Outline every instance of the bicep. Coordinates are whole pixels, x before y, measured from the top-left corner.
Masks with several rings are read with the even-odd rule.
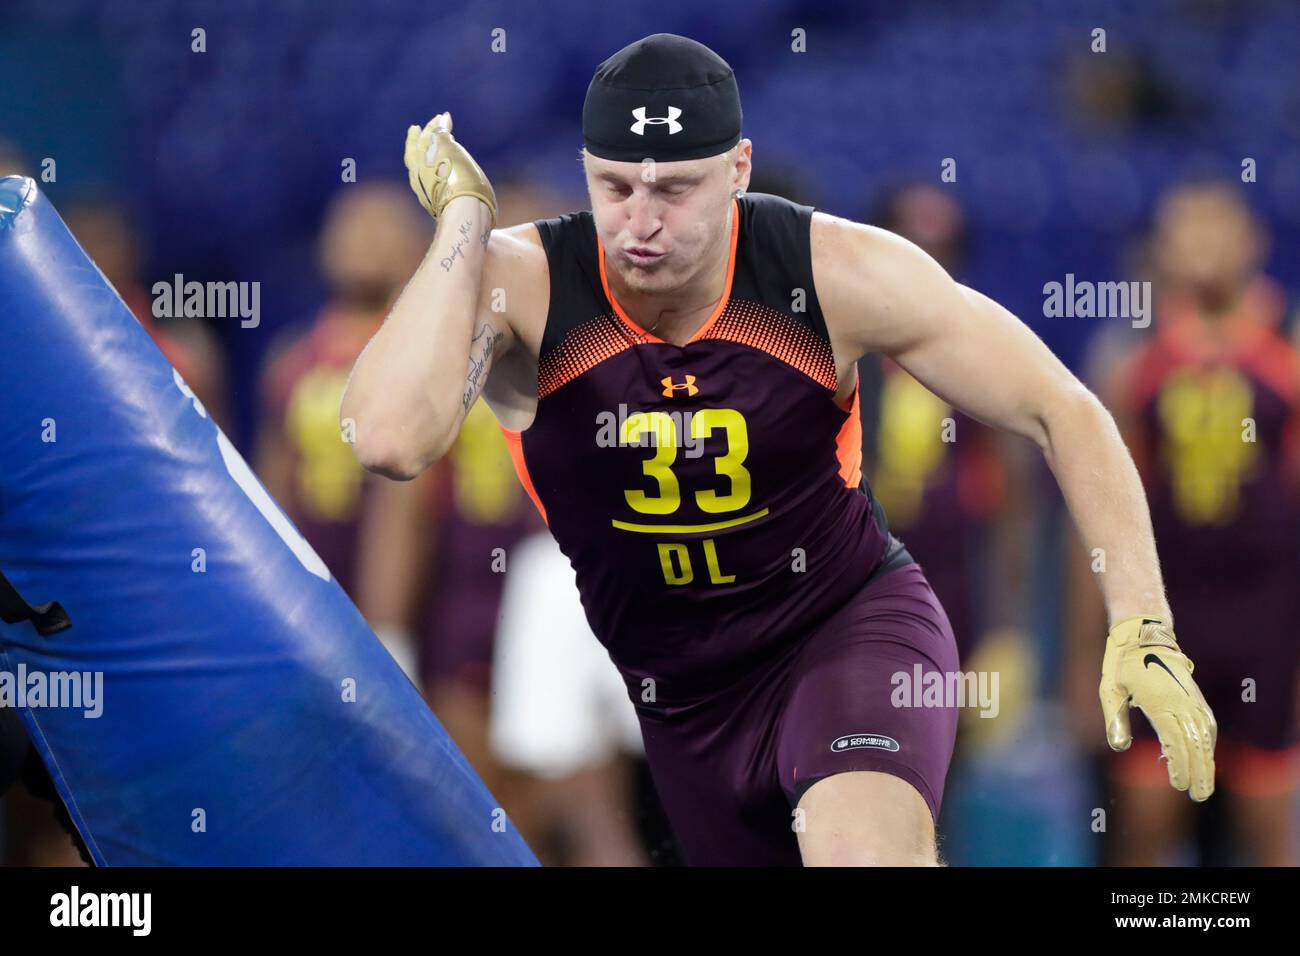
[[[944,292],[942,312],[931,307],[920,308],[916,331],[891,355],[902,367],[946,401],[987,424],[1007,430],[1042,444],[1042,417],[1052,403],[1083,390],[1083,386],[1032,330],[1002,306],[975,290],[951,282],[952,289]]]
[[[993,300],[954,281],[939,264],[913,243],[883,230],[842,221],[827,221],[819,247],[818,292],[836,348],[854,356],[874,351],[888,356],[938,396],[975,419],[1043,444],[1043,414],[1056,401],[1087,391],[1029,327]]]
[[[538,348],[546,315],[545,305],[549,300],[549,273],[545,254],[534,224],[526,224],[495,230],[490,235],[481,278],[474,325],[475,332],[484,327],[490,328],[497,343],[493,354],[498,359],[517,347],[533,352]]]
[[[549,308],[550,289],[549,268],[536,228],[530,223],[493,233],[476,313],[467,376],[466,400],[463,411],[467,413],[474,397],[483,396],[503,426],[518,431],[531,422],[536,399],[536,368]],[[481,363],[483,371],[475,383],[476,369]]]
[[[514,253],[510,239],[499,230],[494,230],[490,236],[485,256],[472,326],[470,356],[472,363],[476,354],[483,355],[481,344],[488,339],[494,342],[487,359],[498,358],[515,347],[516,336],[512,326],[509,307],[516,294],[510,267]]]

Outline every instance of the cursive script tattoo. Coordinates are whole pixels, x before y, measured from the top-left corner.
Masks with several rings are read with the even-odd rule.
[[[469,363],[463,400],[464,409],[468,411],[480,394],[485,383],[493,354],[496,347],[504,336],[495,330],[491,324],[485,322],[476,329],[470,344]]]
[[[464,258],[464,247],[470,240],[472,225],[467,221],[460,225],[457,231],[460,236],[454,242],[450,252],[441,258],[440,263],[445,272],[450,272],[456,260]]]

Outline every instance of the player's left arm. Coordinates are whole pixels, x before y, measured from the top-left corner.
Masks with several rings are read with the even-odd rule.
[[[812,224],[813,274],[839,370],[871,351],[888,355],[940,398],[985,423],[1032,440],[1041,450],[1056,478],[1086,549],[1104,558],[1106,572],[1098,575],[1111,626],[1103,667],[1102,702],[1110,746],[1123,751],[1131,741],[1127,712],[1129,700],[1141,707],[1156,728],[1169,760],[1171,784],[1203,800],[1213,791],[1214,720],[1190,676],[1191,664],[1174,643],[1148,506],[1140,477],[1110,413],[1025,324],[991,299],[954,281],[934,260],[910,242],[887,231],[817,213]],[[1154,657],[1164,671],[1144,664]]]
[[[1041,449],[1054,473],[1088,549],[1103,548],[1108,571],[1101,584],[1112,623],[1143,613],[1169,616],[1144,491],[1130,456],[1108,411],[1025,324],[990,298],[956,283],[934,260],[910,242],[885,230],[816,214],[812,230],[814,274],[818,299],[827,321],[838,364],[875,351],[889,356],[943,400],[985,423],[1032,440]]]

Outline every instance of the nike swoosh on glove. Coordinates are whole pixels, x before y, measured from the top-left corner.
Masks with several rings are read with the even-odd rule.
[[[1100,696],[1109,744],[1114,751],[1128,750],[1132,740],[1129,718],[1130,703],[1144,713],[1158,735],[1173,788],[1189,792],[1193,801],[1204,801],[1213,793],[1215,772],[1214,753],[1218,728],[1211,710],[1192,678],[1193,662],[1180,651],[1169,623],[1155,616],[1138,616],[1116,623],[1109,632],[1103,663]]]

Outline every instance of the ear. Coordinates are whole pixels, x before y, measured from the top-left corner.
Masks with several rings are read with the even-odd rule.
[[[732,163],[733,167],[733,193],[739,195],[748,189],[752,172],[752,141],[743,137],[733,149],[735,153]]]

